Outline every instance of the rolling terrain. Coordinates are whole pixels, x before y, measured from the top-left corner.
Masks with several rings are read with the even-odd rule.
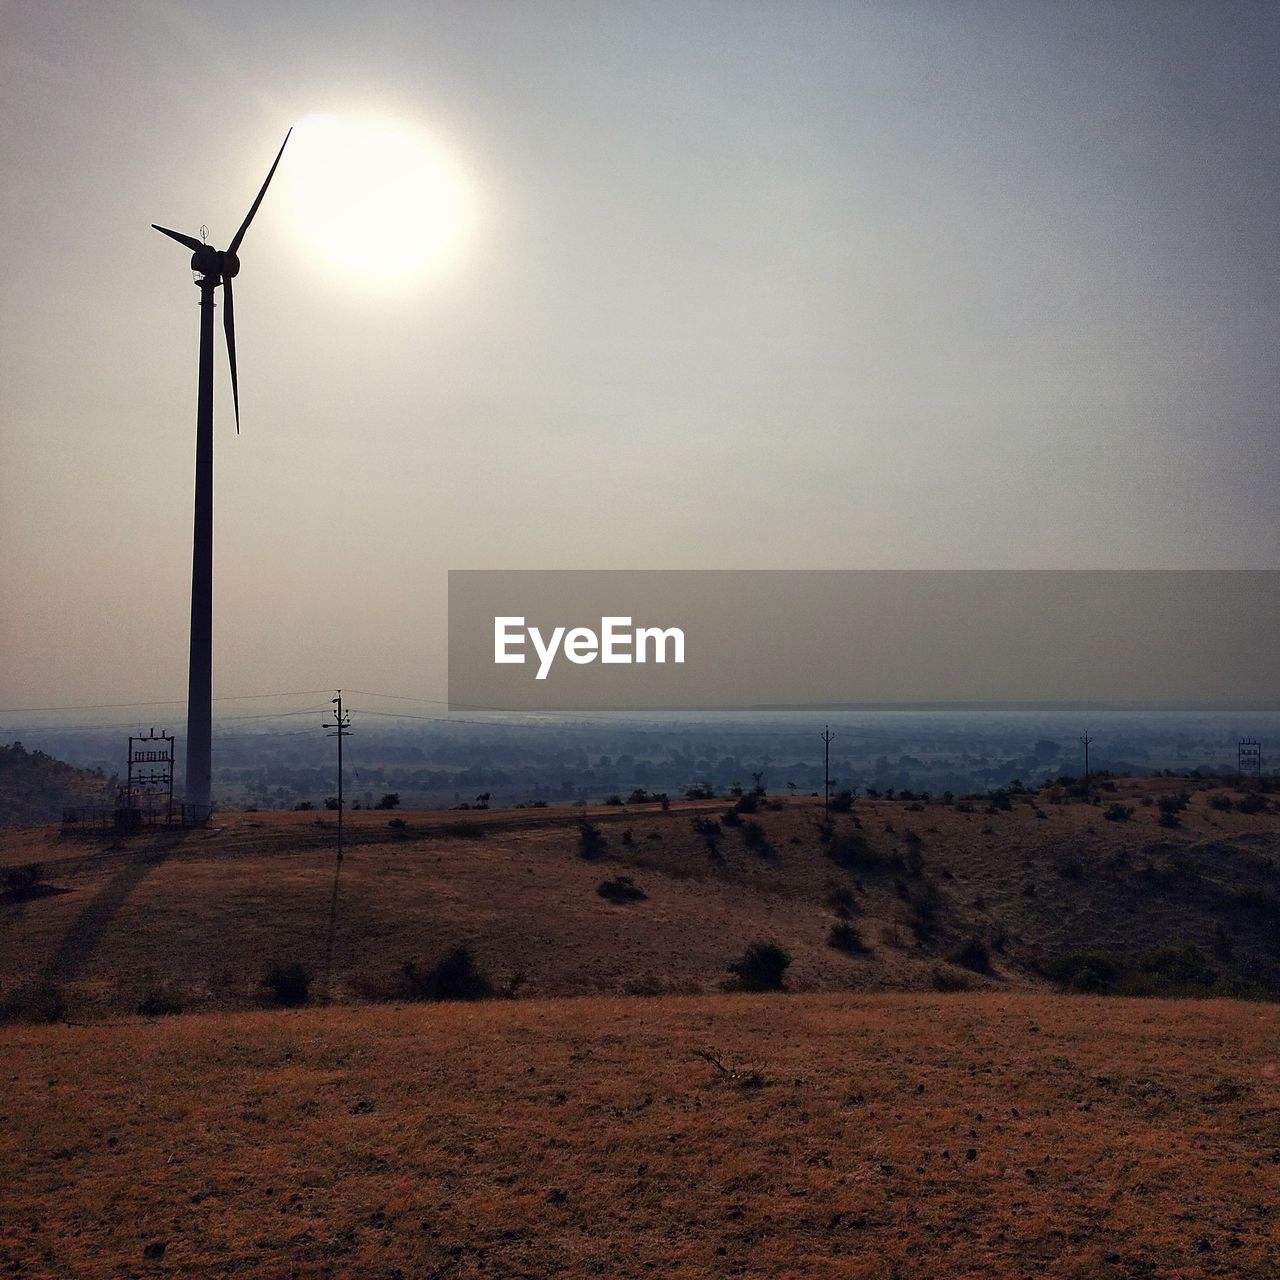
[[[346,822],[347,852],[335,884],[334,813],[226,813],[209,830],[74,835],[47,826],[0,831],[0,868],[36,868],[36,890],[0,902],[4,963],[0,1003],[10,1017],[91,1019],[153,1011],[250,1009],[264,1000],[263,979],[274,966],[300,965],[312,978],[311,996],[349,1003],[420,996],[419,976],[463,945],[495,992],[523,997],[717,992],[731,964],[752,941],[774,940],[791,956],[785,985],[795,992],[1045,988],[1057,980],[1084,990],[1254,996],[1280,992],[1280,823],[1267,797],[1241,811],[1241,792],[1162,778],[1119,781],[1099,805],[1046,795],[1008,797],[1009,807],[861,798],[823,830],[821,804],[806,796],[764,802],[729,825],[726,800],[591,809],[350,813]],[[1187,796],[1177,815],[1162,818],[1161,797]],[[1102,817],[1116,803],[1130,812],[1123,822]],[[1072,968],[1071,953],[1091,953]]]
[[[1280,1271],[1280,1008],[1276,983],[1279,832],[1272,799],[1175,778],[1120,780],[1094,805],[1060,792],[997,794],[989,805],[865,797],[827,824],[812,797],[548,809],[350,814],[337,878],[334,813],[225,813],[207,830],[110,834],[35,826],[0,831],[2,983],[0,1273],[36,1280],[151,1276],[409,1280],[491,1276],[956,1278],[1266,1280]],[[775,942],[789,957],[781,992],[732,991],[761,977],[740,961],[754,942]],[[1135,1000],[1128,992],[1217,998]]]

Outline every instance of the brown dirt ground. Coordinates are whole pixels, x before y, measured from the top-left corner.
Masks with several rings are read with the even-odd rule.
[[[38,1280],[68,1277],[578,1277],[1049,1277],[1076,1280],[1262,1280],[1280,1275],[1280,1009],[1271,1005],[976,993],[956,995],[727,996],[496,1002],[204,1015],[80,1026],[2,1028],[0,1273]],[[709,1046],[762,1080],[730,1080],[696,1054]]]

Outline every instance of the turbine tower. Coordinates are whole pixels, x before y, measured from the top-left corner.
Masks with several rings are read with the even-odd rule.
[[[214,290],[220,283],[224,288],[224,326],[238,435],[239,431],[238,392],[232,281],[241,268],[237,252],[270,184],[291,133],[290,129],[252,206],[227,249],[222,252],[194,237],[152,223],[154,228],[192,251],[191,268],[199,277],[195,282],[200,291],[200,317],[193,551],[184,821],[199,823],[207,822],[211,812],[212,598],[213,541],[213,328]]]

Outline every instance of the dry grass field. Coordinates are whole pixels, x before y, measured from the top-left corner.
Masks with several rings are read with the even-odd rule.
[[[724,818],[724,800],[620,809],[351,814],[330,944],[334,880],[334,815],[325,813],[226,813],[211,830],[73,839],[52,827],[0,829],[0,868],[39,863],[41,895],[0,903],[0,1008],[21,1019],[62,1014],[74,1020],[131,1015],[143,1007],[190,1011],[245,1009],[261,1004],[263,975],[272,965],[299,962],[341,1004],[409,997],[403,966],[428,967],[456,945],[467,944],[496,989],[523,997],[716,993],[731,962],[753,939],[776,939],[793,957],[786,984],[793,992],[1045,988],[1041,965],[1072,947],[1128,952],[1193,943],[1235,991],[1280,975],[1280,821],[1275,812],[1244,813],[1212,807],[1239,794],[1195,789],[1175,828],[1160,826],[1158,805],[1141,803],[1189,784],[1164,778],[1126,781],[1100,805],[1018,802],[996,813],[860,798],[854,813],[835,816],[836,837],[865,839],[871,862],[841,867],[819,833],[820,807],[810,797],[790,798],[721,830],[712,849],[693,823]],[[600,883],[626,875],[646,897],[620,905],[599,896]],[[594,860],[581,857],[577,822],[586,813],[605,839]],[[866,949],[847,954],[828,945],[830,929],[844,918]],[[990,963],[955,963],[960,948],[976,939]],[[1115,799],[1134,811],[1126,822],[1105,821],[1101,812]]]
[[[1236,1001],[1144,1001],[975,992],[956,995],[762,995],[489,1002],[204,1015],[84,1026],[2,1028],[0,1271],[31,1280],[136,1276],[345,1277],[892,1277],[1270,1280],[1280,1272],[1280,1007]],[[698,1054],[715,1048],[732,1077]]]

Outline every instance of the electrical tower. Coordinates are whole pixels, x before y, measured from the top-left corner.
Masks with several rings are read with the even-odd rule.
[[[1241,778],[1248,776],[1261,777],[1263,763],[1261,751],[1262,744],[1259,740],[1251,739],[1239,739],[1238,744],[1237,771]]]
[[[163,730],[159,735],[152,726],[148,735],[136,735],[129,738],[125,808],[127,814],[138,815],[131,821],[140,822],[144,809],[148,822],[155,822],[157,817],[157,802],[163,800],[165,825],[172,823],[173,806],[175,738]]]

